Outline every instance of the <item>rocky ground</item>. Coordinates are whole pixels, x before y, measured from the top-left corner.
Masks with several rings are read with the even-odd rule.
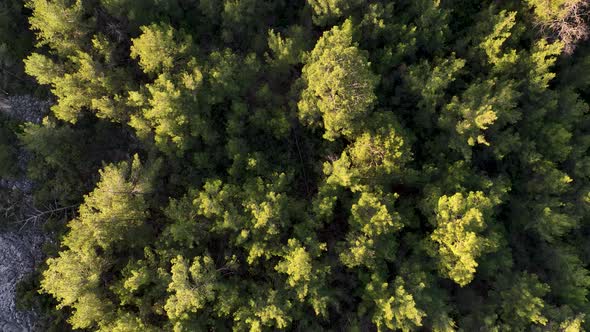
[[[24,312],[16,310],[16,286],[19,281],[33,271],[37,264],[41,262],[42,256],[41,247],[44,241],[44,237],[38,228],[28,228],[23,230],[0,233],[0,331],[4,332],[21,331],[32,331],[35,323],[35,315],[31,312]]]
[[[43,258],[41,247],[46,239],[41,230],[40,219],[33,216],[38,212],[33,205],[31,195],[32,184],[27,178],[19,178],[15,179],[0,179],[0,188],[3,194],[0,198],[0,209],[8,227],[0,227],[0,332],[33,331],[35,326],[35,313],[19,311],[16,307],[16,289],[18,282],[34,271]],[[20,123],[29,122],[39,123],[48,110],[49,103],[42,101],[30,96],[13,96],[0,99],[0,111]],[[26,167],[27,155],[25,151],[20,151],[17,163],[23,174]]]
[[[0,111],[2,112],[11,118],[21,122],[27,122],[40,123],[44,115],[46,115],[51,104],[49,102],[40,100],[34,97],[27,95],[16,96],[0,97]]]

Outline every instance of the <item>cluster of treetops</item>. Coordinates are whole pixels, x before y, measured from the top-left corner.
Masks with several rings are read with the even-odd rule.
[[[40,123],[21,123],[3,115],[0,128],[0,169],[5,179],[25,174],[32,182],[36,206],[76,207],[66,217],[53,215],[45,224],[47,258],[35,276],[20,287],[21,305],[35,308],[44,330],[132,331],[582,331],[590,328],[590,45],[584,42],[589,6],[588,0],[297,0],[4,0],[0,6],[0,57],[4,94],[30,94],[52,101],[51,110]],[[28,155],[25,171],[14,166],[21,153]]]

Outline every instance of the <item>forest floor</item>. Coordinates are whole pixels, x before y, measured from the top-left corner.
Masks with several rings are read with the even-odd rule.
[[[44,256],[41,248],[47,239],[42,229],[42,223],[36,223],[37,219],[33,218],[31,223],[27,218],[24,223],[15,221],[21,217],[26,217],[35,212],[32,202],[32,183],[24,175],[13,179],[0,179],[0,189],[4,193],[0,207],[6,215],[8,223],[0,226],[0,332],[33,331],[35,326],[36,316],[34,312],[28,311],[21,311],[17,309],[16,291],[18,282],[30,275],[43,262]],[[31,122],[38,123],[47,112],[50,103],[25,95],[0,98],[0,111],[19,123]],[[24,149],[19,149],[17,165],[22,174],[26,173],[26,164],[28,160],[28,155]]]
[[[42,253],[41,248],[46,238],[38,227],[32,227],[22,230],[18,230],[6,231],[0,234],[0,331],[6,332],[21,331],[32,331],[35,323],[35,314],[32,312],[25,312],[17,310],[16,305],[16,289],[17,283],[25,277],[29,275],[42,260]]]

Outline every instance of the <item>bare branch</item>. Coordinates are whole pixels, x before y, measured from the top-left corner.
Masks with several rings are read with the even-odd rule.
[[[30,207],[33,213],[22,219],[15,221],[16,224],[20,224],[21,226],[19,229],[19,231],[31,223],[35,225],[39,222],[48,218],[52,217],[56,214],[63,211],[66,217],[68,215],[67,211],[71,210],[77,207],[77,205],[72,205],[64,207],[57,207],[57,203],[53,203],[56,205],[54,207],[50,207],[42,211],[35,207]]]
[[[556,16],[553,20],[535,23],[540,28],[541,33],[552,38],[561,40],[564,44],[564,54],[572,54],[578,42],[588,39],[590,36],[590,28],[588,25],[588,19],[590,16],[590,0],[575,0],[565,3],[564,14]]]

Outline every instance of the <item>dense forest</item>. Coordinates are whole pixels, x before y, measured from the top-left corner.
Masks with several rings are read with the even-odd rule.
[[[590,27],[590,0],[2,0],[0,4],[0,176],[5,183],[27,182],[32,197],[25,200],[23,186],[4,185],[0,191],[0,229],[41,227],[47,237],[44,262],[19,285],[19,306],[37,312],[40,331],[312,331],[590,331]]]

